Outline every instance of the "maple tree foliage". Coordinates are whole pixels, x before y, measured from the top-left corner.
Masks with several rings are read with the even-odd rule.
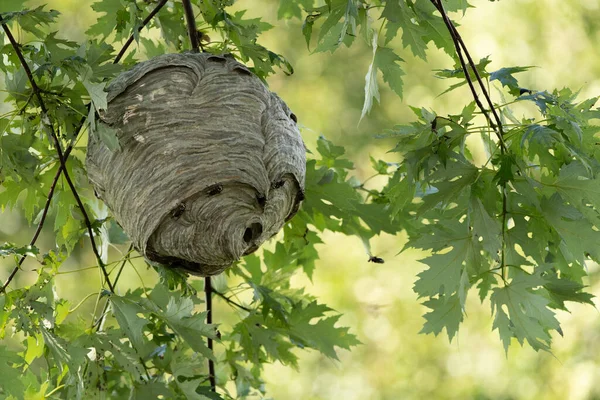
[[[234,0],[157,1],[99,0],[91,6],[100,15],[81,44],[63,39],[53,26],[60,12],[46,7],[29,8],[22,0],[9,0],[1,3],[0,65],[12,111],[0,116],[0,204],[3,209],[17,209],[38,230],[30,243],[0,244],[0,256],[15,258],[14,270],[2,285],[0,297],[0,338],[14,336],[22,339],[21,350],[0,344],[0,394],[4,397],[94,398],[102,394],[115,398],[152,398],[226,399],[265,394],[261,373],[264,364],[275,361],[297,368],[297,351],[310,348],[336,360],[336,349],[348,349],[360,343],[348,328],[337,325],[340,315],[301,289],[291,287],[290,280],[296,273],[312,277],[323,231],[358,236],[368,248],[369,239],[378,234],[405,231],[409,239],[405,247],[428,251],[413,289],[428,308],[421,332],[437,334],[445,330],[450,340],[456,336],[466,311],[466,299],[470,293],[490,302],[493,326],[507,352],[513,338],[538,350],[550,350],[552,331],[562,332],[554,310],[566,310],[568,302],[592,303],[583,283],[589,260],[600,262],[600,200],[598,127],[591,122],[600,117],[595,98],[580,100],[570,89],[521,88],[515,75],[530,68],[516,65],[489,72],[490,59],[473,60],[451,17],[470,10],[467,0],[395,1],[329,0],[324,4],[309,0],[280,0],[279,19],[300,19],[305,43],[313,52],[332,52],[361,40],[372,48],[372,61],[365,69],[363,119],[380,100],[381,82],[402,97],[404,75],[401,51],[426,60],[428,46],[440,49],[455,61],[456,68],[436,71],[438,77],[449,81],[447,92],[467,85],[473,95],[455,115],[442,115],[424,108],[413,108],[415,120],[402,122],[379,135],[396,140],[393,162],[370,159],[375,175],[386,177],[385,185],[369,190],[352,175],[353,163],[344,157],[345,149],[321,137],[307,163],[306,199],[297,215],[286,224],[276,244],[235,264],[213,288],[212,298],[229,304],[238,322],[217,326],[207,321],[202,283],[160,266],[153,266],[161,281],[152,288],[141,287],[121,295],[115,290],[123,269],[137,256],[123,231],[96,200],[86,178],[82,148],[76,146],[82,135],[97,135],[111,150],[120,151],[115,132],[96,122],[96,113],[107,108],[105,88],[110,79],[139,61],[137,48],[148,56],[193,50],[188,33],[196,34],[202,51],[232,54],[263,80],[273,73],[294,73],[286,58],[260,45],[260,34],[273,25],[231,9]],[[92,320],[85,320],[54,285],[62,265],[81,242],[90,242],[104,279]],[[17,287],[11,282],[25,259],[36,260],[38,279],[33,285]],[[44,224],[54,228],[55,247],[39,248],[37,238]],[[484,143],[485,162],[476,161],[465,139],[476,136]],[[534,105],[530,115],[517,120],[510,108],[520,102]],[[196,14],[198,33],[185,24],[186,5]],[[108,245],[121,249],[123,258],[106,260]],[[18,44],[11,32],[18,28],[29,40]],[[149,29],[160,32],[160,42],[143,36]],[[391,40],[400,35],[403,49],[391,48]],[[238,300],[241,292],[252,293],[250,302]],[[491,84],[499,89],[493,98],[488,90]],[[29,368],[44,359],[43,367]]]

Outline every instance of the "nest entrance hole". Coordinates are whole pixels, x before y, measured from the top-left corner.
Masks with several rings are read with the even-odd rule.
[[[259,223],[252,223],[245,231],[243,236],[243,240],[248,244],[249,244],[259,238],[263,231],[263,226]]]

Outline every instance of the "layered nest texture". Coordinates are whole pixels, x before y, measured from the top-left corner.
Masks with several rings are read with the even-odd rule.
[[[139,252],[149,260],[204,276],[218,274],[242,256],[253,252],[266,240],[275,235],[296,212],[304,196],[305,166],[305,148],[296,124],[296,117],[279,97],[273,93],[247,68],[230,57],[205,54],[167,54],[139,64],[116,78],[108,87],[108,109],[100,115],[100,122],[116,130],[121,149],[112,151],[100,140],[92,135],[89,140],[87,158],[88,174],[97,194],[108,206]]]

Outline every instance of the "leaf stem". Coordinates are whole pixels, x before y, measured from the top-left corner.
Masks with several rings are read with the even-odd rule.
[[[249,313],[254,312],[251,309],[238,303],[230,298],[230,297],[225,296],[224,294],[213,289],[213,293],[220,297],[228,303]]]

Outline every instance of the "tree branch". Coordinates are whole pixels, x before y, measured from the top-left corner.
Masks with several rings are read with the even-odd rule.
[[[212,324],[212,292],[211,277],[205,277],[205,293],[207,313],[207,324]],[[216,392],[216,384],[215,369],[213,360],[209,358],[208,360],[209,372],[209,379],[212,392]],[[213,340],[209,337],[207,340],[207,347],[213,352]]]
[[[160,10],[167,2],[169,0],[161,0],[145,19],[142,22],[141,26],[137,30],[139,33],[145,27]],[[131,45],[134,39],[135,35],[132,33],[118,54],[113,62],[115,65],[119,62],[124,55],[129,46]]]
[[[465,77],[474,99],[478,107],[486,118],[494,130],[498,138],[502,150],[505,150],[505,145],[502,133],[503,133],[502,124],[484,84],[482,79],[478,72],[475,64],[467,48],[458,32],[452,22],[449,18],[442,4],[441,0],[430,0],[440,13],[451,36],[462,68],[465,74]],[[469,65],[473,71],[480,87],[494,117],[495,123],[492,122],[488,112],[480,101],[472,79],[470,75],[468,66],[463,56],[463,50],[469,62]]]
[[[200,43],[198,38],[198,34],[195,21],[195,18],[190,0],[182,0],[186,21],[188,33],[192,49],[195,53],[200,51]]]

